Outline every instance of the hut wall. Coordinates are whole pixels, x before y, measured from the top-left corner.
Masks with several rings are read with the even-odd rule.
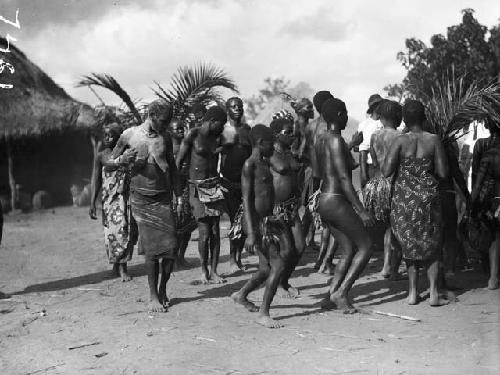
[[[20,139],[13,141],[14,157],[14,172],[16,183],[22,185],[22,191],[27,192],[32,196],[37,190],[46,190],[51,194],[53,203],[57,205],[71,204],[70,186],[75,183],[80,184],[88,183],[92,172],[92,148],[88,131],[81,129],[67,129],[61,131],[51,132],[38,137],[32,137]],[[4,141],[0,141],[0,195],[9,195],[6,146]]]

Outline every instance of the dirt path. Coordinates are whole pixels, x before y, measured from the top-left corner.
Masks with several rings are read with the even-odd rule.
[[[279,330],[269,330],[254,324],[252,315],[233,303],[228,296],[245,282],[256,267],[257,257],[246,257],[245,262],[251,267],[246,273],[228,279],[224,285],[196,286],[189,284],[200,274],[197,267],[174,273],[167,291],[174,304],[166,314],[148,315],[145,303],[147,286],[142,257],[135,256],[130,268],[134,279],[129,284],[108,278],[109,271],[102,243],[100,222],[89,220],[85,210],[67,207],[41,213],[6,217],[4,241],[0,250],[0,291],[13,294],[11,301],[0,301],[0,374],[336,374],[500,374],[500,292],[485,290],[486,277],[478,271],[458,273],[455,283],[464,288],[459,294],[459,303],[431,309],[426,302],[411,307],[404,304],[406,282],[390,283],[379,276],[381,254],[377,254],[351,293],[357,306],[420,318],[422,322],[414,322],[378,315],[359,314],[348,316],[320,310],[318,305],[322,294],[327,290],[327,278],[312,271],[314,253],[307,253],[291,282],[301,288],[302,297],[295,300],[276,298],[270,313],[286,326]],[[228,241],[223,239],[221,272],[227,271]],[[196,242],[190,242],[187,258],[197,265]],[[249,297],[259,303],[262,294],[261,289]],[[227,222],[223,222],[222,236],[227,232]]]

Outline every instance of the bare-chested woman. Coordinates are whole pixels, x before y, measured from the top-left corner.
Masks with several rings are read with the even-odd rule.
[[[383,100],[378,108],[378,113],[380,120],[384,127],[373,132],[370,142],[370,153],[372,161],[372,178],[368,180],[363,190],[364,204],[365,208],[372,214],[379,224],[385,226],[384,245],[384,263],[381,273],[383,277],[395,281],[401,278],[398,272],[401,261],[401,250],[399,244],[393,236],[390,223],[391,195],[393,176],[385,178],[382,173],[386,156],[395,140],[403,133],[396,129],[400,126],[402,119],[402,107],[399,103],[389,100]]]
[[[280,284],[285,292],[283,296],[293,298],[299,296],[299,290],[289,285],[289,279],[300,259],[303,253],[305,247],[301,221],[298,213],[299,205],[299,195],[298,172],[301,166],[294,158],[290,148],[295,139],[294,135],[293,122],[286,118],[273,120],[270,127],[274,135],[274,152],[270,159],[271,173],[272,171],[275,197],[275,202],[274,215],[281,215],[286,225],[290,227],[294,239],[295,247],[294,251],[290,251],[291,258],[289,267],[287,267],[282,277]]]
[[[419,266],[426,266],[430,285],[430,297],[429,301],[431,306],[440,306],[449,302],[439,297],[438,286],[439,266],[442,254],[443,236],[442,208],[440,199],[438,178],[445,179],[448,173],[447,160],[444,148],[438,136],[424,131],[425,111],[423,104],[415,100],[408,100],[403,107],[403,118],[409,132],[398,137],[393,143],[385,160],[382,172],[387,178],[397,172],[391,208],[391,224],[393,232],[402,248],[403,257],[407,264],[409,283],[409,289],[408,304],[413,305],[419,303],[418,284]]]
[[[315,147],[318,165],[322,166],[320,174],[322,179],[321,194],[319,195],[318,208],[323,223],[328,226],[343,252],[342,257],[337,266],[328,294],[321,303],[323,308],[341,310],[345,313],[355,313],[356,311],[349,300],[348,294],[352,286],[363,270],[368,262],[372,253],[372,242],[365,226],[374,224],[374,220],[360,202],[352,184],[349,150],[340,132],[346,127],[348,117],[345,105],[341,100],[332,98],[324,102],[321,113],[327,125],[327,132],[320,136]],[[358,250],[354,250],[353,243]]]
[[[484,207],[486,212],[484,214],[489,226],[495,232],[495,242],[490,246],[489,251],[490,274],[488,282],[488,289],[494,290],[499,288],[500,243],[500,145],[497,143],[493,143],[488,150],[483,153],[481,157],[479,169],[475,171],[475,184],[473,188],[472,197],[473,205],[476,209],[481,193],[488,181],[493,181],[494,186],[484,201],[489,202],[489,207]],[[493,137],[500,137],[500,126],[496,124],[490,124],[489,128]]]
[[[269,308],[285,270],[290,264],[290,253],[295,251],[292,235],[289,226],[285,224],[279,215],[273,215],[274,203],[274,193],[273,180],[268,159],[273,154],[273,138],[272,131],[266,126],[259,124],[252,128],[250,135],[253,147],[251,156],[245,162],[242,173],[243,213],[243,228],[246,233],[245,248],[250,251],[256,250],[259,257],[259,269],[239,291],[232,294],[232,299],[243,306],[251,312],[260,311],[256,322],[268,328],[278,328],[282,325],[270,317]],[[262,304],[259,310],[247,297],[250,293],[258,288],[265,282],[265,289]]]
[[[203,118],[201,126],[192,128],[182,143],[176,161],[179,169],[186,160],[189,165],[189,178],[190,192],[189,196],[192,212],[198,223],[199,236],[198,247],[202,270],[201,283],[221,283],[225,281],[217,272],[220,250],[220,229],[219,225],[220,217],[224,209],[224,200],[223,191],[217,168],[219,157],[220,145],[219,138],[223,130],[223,126],[227,119],[226,111],[218,106],[210,107]],[[209,273],[208,266],[209,252],[211,256],[211,267]]]

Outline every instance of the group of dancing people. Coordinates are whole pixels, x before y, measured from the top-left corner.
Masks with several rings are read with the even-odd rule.
[[[198,247],[201,264],[200,283],[224,283],[226,278],[218,272],[220,248],[220,216],[226,212],[232,224],[228,234],[230,244],[229,275],[245,269],[241,259],[243,250],[258,255],[259,268],[239,291],[232,293],[231,298],[251,312],[258,312],[257,323],[274,329],[281,325],[269,315],[270,305],[279,288],[286,297],[297,297],[300,293],[289,281],[306,248],[314,245],[314,230],[322,229],[318,260],[315,266],[322,272],[333,275],[328,292],[320,303],[322,307],[348,313],[357,312],[349,297],[350,290],[369,262],[374,248],[374,226],[384,228],[384,265],[381,274],[392,280],[398,280],[401,260],[406,261],[409,284],[408,304],[419,303],[418,282],[419,268],[426,267],[430,285],[429,302],[432,307],[449,303],[442,291],[446,287],[445,270],[453,271],[458,252],[455,183],[471,208],[486,200],[482,188],[489,180],[493,196],[500,197],[498,126],[490,123],[491,141],[481,149],[471,195],[458,165],[454,145],[445,145],[438,136],[425,130],[425,109],[421,101],[409,100],[403,105],[373,94],[369,101],[368,116],[348,143],[341,135],[348,123],[348,113],[344,102],[327,91],[318,91],[311,102],[308,98],[291,101],[295,116],[286,111],[278,111],[269,125],[259,124],[251,127],[244,122],[243,100],[236,97],[228,99],[224,108],[217,105],[207,108],[197,103],[191,108],[189,125],[175,117],[172,105],[160,100],[149,103],[143,124],[123,130],[118,123],[106,124],[103,130],[102,149],[95,158],[92,180],[91,218],[96,219],[96,204],[100,189],[106,251],[116,273],[125,281],[131,280],[126,267],[135,245],[145,258],[150,294],[150,311],[163,312],[171,305],[165,288],[174,267],[186,267],[185,253],[193,231],[198,228]],[[498,288],[498,250],[495,244],[490,251],[490,289]],[[261,285],[265,286],[262,304],[258,307],[246,297]],[[360,166],[362,192],[357,192],[352,183],[352,171]],[[499,236],[497,221],[500,209],[490,206],[493,233]],[[342,252],[339,261],[334,267],[333,258],[337,249]],[[352,150],[359,151],[359,162],[353,158]],[[497,198],[490,201],[500,207]],[[314,108],[320,114],[314,119]]]

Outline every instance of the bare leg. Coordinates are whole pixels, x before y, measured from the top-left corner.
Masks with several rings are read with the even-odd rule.
[[[407,261],[407,268],[409,284],[409,294],[406,302],[410,305],[415,305],[419,302],[418,287],[419,269],[416,263],[411,261]]]
[[[343,233],[332,227],[330,227],[330,231],[334,234],[342,250],[342,255],[336,268],[336,271],[330,285],[329,293],[330,295],[338,290],[344,279],[351,264],[354,257],[354,251],[352,243],[347,236]],[[329,297],[325,299],[325,303],[329,303]]]
[[[209,275],[208,264],[209,247],[210,237],[210,224],[206,220],[198,221],[199,238],[198,243],[198,248],[201,266],[201,277],[200,282],[204,284],[208,284],[210,279]]]
[[[318,270],[323,262],[327,252],[327,249],[330,243],[330,231],[327,226],[324,226],[321,235],[321,241],[317,260],[315,264],[314,268]]]
[[[344,254],[336,269],[335,275],[330,288],[330,305],[325,307],[343,310],[344,313],[354,313],[356,310],[349,300],[348,294],[352,286],[367,265],[372,253],[372,243],[370,237],[358,215],[354,211],[351,205],[342,196],[320,196],[320,211],[322,219],[327,222],[333,234],[339,241],[341,246],[344,247],[344,243],[348,250],[344,249]],[[355,244],[358,250],[353,258],[353,250],[350,244]]]
[[[148,276],[148,282],[150,294],[149,311],[152,312],[164,312],[165,310],[162,303],[160,301],[158,290],[159,261],[146,258],[146,268]]]
[[[339,247],[338,242],[331,233],[330,238],[328,244],[327,252],[323,262],[320,267],[319,272],[328,275],[334,275],[334,271],[335,267],[333,263],[334,256],[338,247]]]
[[[191,264],[185,260],[185,255],[189,242],[191,238],[191,233],[190,232],[179,235],[178,240],[179,238],[179,254],[176,261],[176,268],[186,268],[190,266]]]
[[[217,269],[219,260],[220,252],[220,232],[219,217],[212,217],[210,225],[210,243],[211,263],[211,267],[210,272],[209,279],[211,283],[222,283],[226,281],[217,273]]]
[[[289,280],[292,274],[299,262],[304,252],[305,246],[300,219],[297,218],[291,230],[293,238],[293,243],[289,243],[290,248],[289,263],[286,267],[280,282],[281,287],[286,292],[281,295],[286,298],[294,298],[299,297],[300,293],[298,289],[290,285]]]
[[[499,282],[498,277],[500,256],[500,230],[497,230],[496,236],[496,240],[491,246],[489,250],[490,268],[490,275],[488,283],[488,289],[493,290],[499,288]]]
[[[271,318],[269,312],[270,306],[276,292],[278,285],[286,266],[286,260],[279,254],[279,250],[273,245],[271,245],[268,250],[270,255],[270,264],[271,270],[266,281],[265,289],[262,302],[256,322],[268,328],[279,328],[283,326],[280,323]]]
[[[239,291],[232,294],[231,297],[235,303],[243,305],[247,310],[251,312],[255,312],[259,311],[258,307],[254,303],[250,302],[247,298],[250,293],[260,287],[269,275],[270,269],[268,261],[263,254],[259,250],[258,254],[259,258],[259,268],[251,277]]]
[[[158,296],[160,304],[161,303],[165,311],[169,306],[169,300],[166,293],[166,286],[168,281],[169,281],[174,264],[174,260],[165,258],[161,262],[161,276],[160,283],[158,291]]]
[[[128,274],[127,267],[127,263],[120,263],[118,266],[119,273],[121,278],[122,282],[126,282],[132,280],[132,277]]]
[[[234,274],[241,271],[245,270],[245,268],[241,262],[241,258],[244,241],[241,239],[237,239],[235,240],[230,240],[230,245],[229,268],[229,274]]]
[[[381,272],[381,274],[384,278],[388,278],[391,274],[390,270],[391,253],[391,239],[392,231],[390,225],[388,228],[387,226],[384,236],[384,261],[383,268]]]
[[[430,288],[430,297],[429,302],[431,306],[440,306],[445,305],[449,303],[449,301],[444,299],[440,298],[438,289],[439,269],[440,269],[439,260],[434,260],[428,267],[427,272],[430,285],[429,290]]]
[[[402,259],[402,250],[400,244],[394,235],[391,230],[391,250],[390,271],[391,275],[388,280],[395,281],[403,280],[405,278],[399,273],[399,269]]]

